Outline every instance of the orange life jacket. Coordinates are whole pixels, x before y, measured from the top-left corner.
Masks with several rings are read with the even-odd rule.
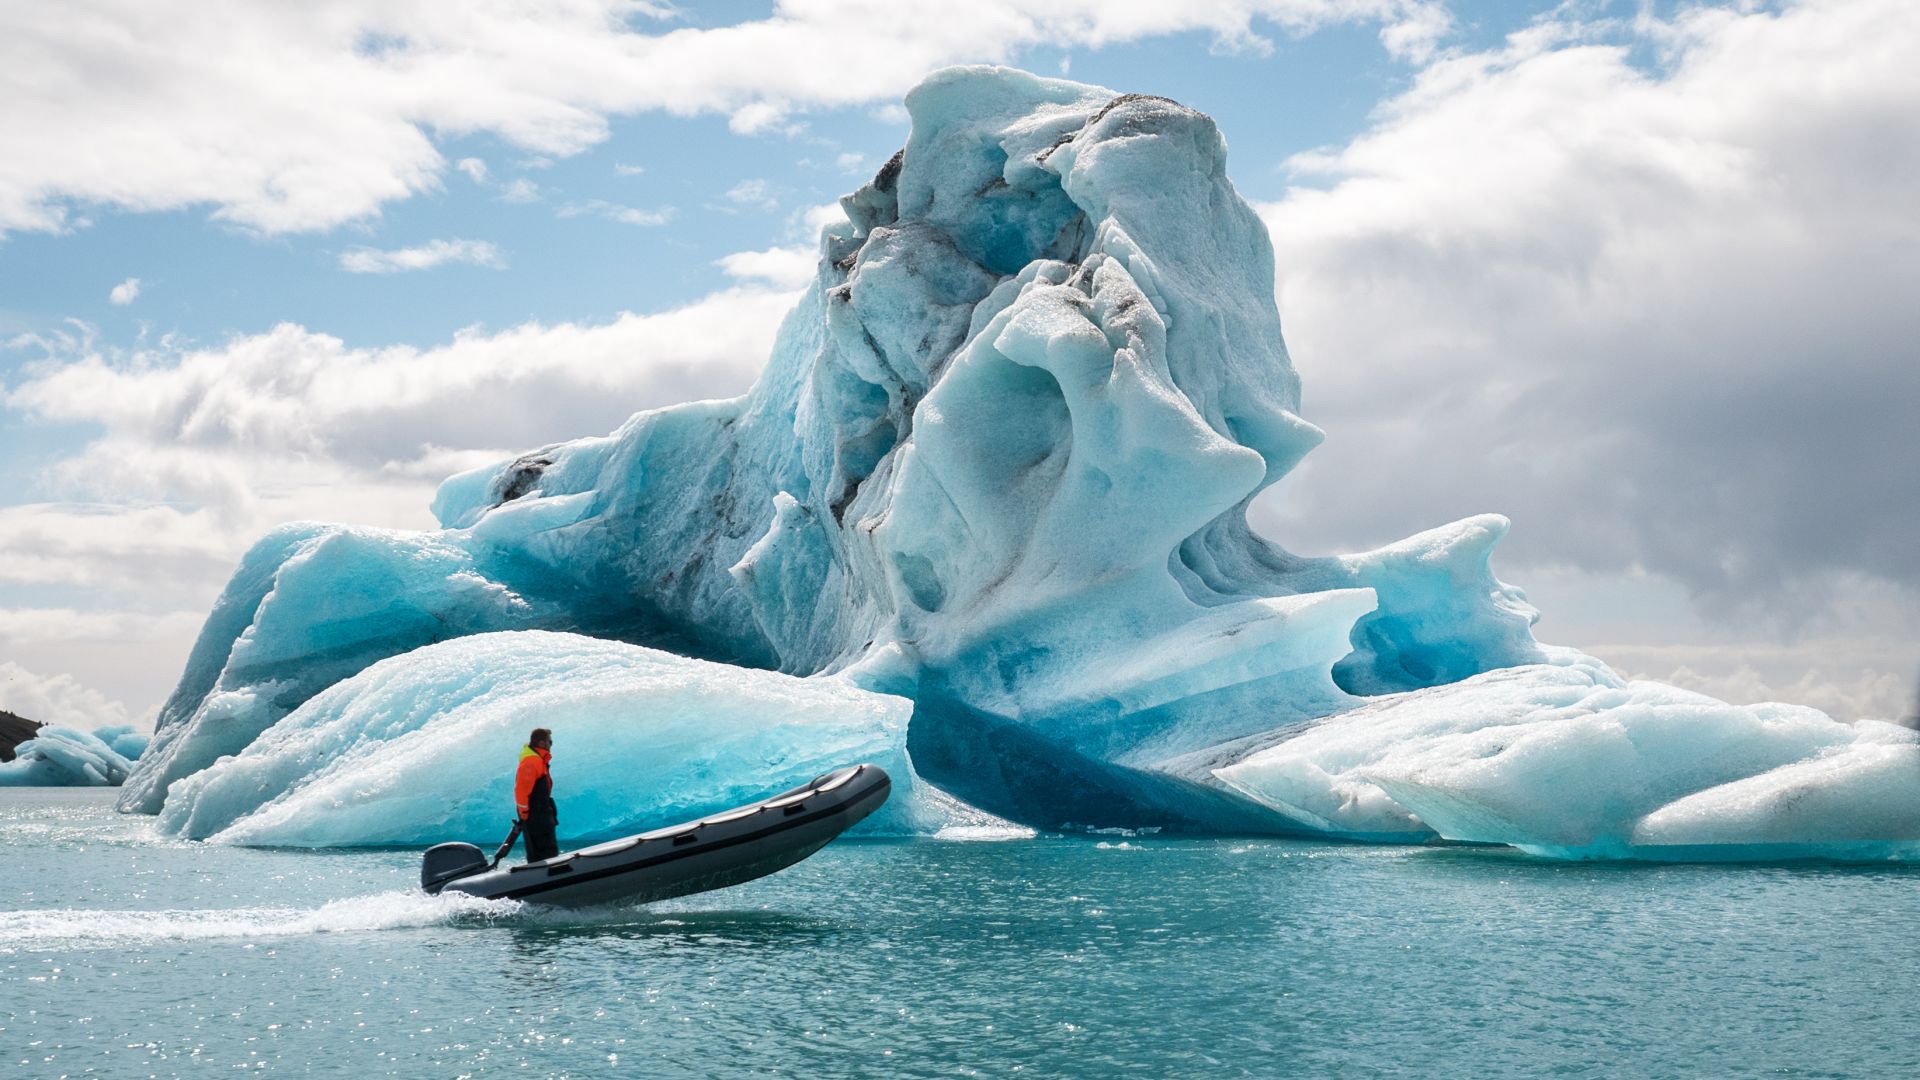
[[[518,763],[515,785],[515,799],[519,817],[524,820],[528,817],[532,798],[538,781],[547,780],[550,798],[551,782],[549,763],[551,755],[549,750],[524,747]]]

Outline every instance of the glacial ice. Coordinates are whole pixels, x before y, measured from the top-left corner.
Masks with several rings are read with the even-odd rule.
[[[158,818],[163,829],[185,836],[241,844],[314,847],[360,844],[412,844],[459,838],[490,846],[505,834],[512,817],[512,778],[520,747],[534,726],[555,730],[554,773],[562,837],[582,843],[617,837],[754,801],[853,761],[873,762],[888,770],[896,784],[888,805],[862,825],[866,832],[910,832],[938,828],[950,819],[916,795],[904,751],[911,701],[858,689],[842,678],[808,679],[690,659],[648,648],[572,634],[524,631],[487,633],[433,645],[373,665],[308,700],[241,751],[179,781]]]
[[[378,660],[450,637],[552,621],[553,612],[520,596],[482,574],[481,559],[460,545],[440,538],[365,528],[295,524],[275,530],[253,547],[218,600],[190,654],[180,682],[160,711],[150,752],[123,788],[120,807],[157,813],[169,785],[239,751],[314,694]]]
[[[547,446],[446,480],[432,504],[441,529],[415,533],[308,524],[285,527],[255,545],[214,609],[121,802],[191,835],[255,843],[409,843],[468,828],[506,775],[487,739],[509,743],[569,670],[571,692],[622,706],[564,713],[600,747],[655,745],[649,783],[697,778],[682,795],[597,795],[577,781],[561,813],[595,835],[654,812],[767,787],[766,753],[801,754],[762,718],[726,710],[653,728],[646,703],[775,677],[914,703],[900,740],[930,801],[933,789],[1024,824],[1313,832],[1361,839],[1494,838],[1548,854],[1603,855],[1811,837],[1867,837],[1843,808],[1868,802],[1897,739],[1785,706],[1735,707],[1618,677],[1532,637],[1537,612],[1489,566],[1507,519],[1478,515],[1360,555],[1298,556],[1252,531],[1245,509],[1319,443],[1280,333],[1269,235],[1225,175],[1225,143],[1209,118],[1173,102],[995,68],[940,71],[908,95],[909,141],[822,233],[816,280],[786,319],[762,376],[745,396],[640,412],[612,434]],[[858,710],[848,726],[806,726],[823,750],[879,753],[878,730]],[[1757,783],[1780,769],[1829,791],[1810,803]],[[1497,769],[1447,754],[1491,755],[1506,730],[1528,735]],[[1820,829],[1786,823],[1786,803],[1835,807]],[[646,657],[632,679],[588,641]],[[467,647],[501,650],[497,666],[455,670]],[[578,779],[612,783],[622,765],[611,750]],[[642,646],[728,666],[674,666]],[[701,739],[749,749],[709,761]],[[383,778],[424,785],[418,803]]]
[[[15,760],[0,764],[0,786],[109,786],[122,784],[147,745],[149,737],[126,725],[102,727],[90,733],[70,727],[48,725],[15,747]]]
[[[1842,724],[1813,709],[1781,704],[1736,706],[1662,684],[1624,681],[1595,659],[1567,650],[1552,650],[1553,663],[1493,671],[1449,686],[1387,697],[1323,721],[1306,732],[1217,770],[1219,780],[1315,831],[1355,839],[1416,841],[1436,836],[1455,841],[1506,844],[1537,855],[1563,858],[1720,859],[1920,855],[1920,733],[1878,721]]]
[[[131,725],[117,725],[95,729],[94,736],[107,743],[112,750],[130,763],[138,760],[146,751],[152,739],[152,734],[139,731]]]

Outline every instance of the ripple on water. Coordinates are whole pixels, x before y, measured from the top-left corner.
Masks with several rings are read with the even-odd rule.
[[[1044,837],[998,842],[840,842],[789,871],[740,888],[655,906],[572,912],[416,892],[417,852],[262,852],[143,838],[98,795],[90,802],[0,801],[0,1050],[0,1075],[145,1074],[326,1062],[342,1074],[409,1076],[505,1071],[596,1076],[619,1068],[654,1076],[883,1073],[889,1075],[1570,1075],[1906,1075],[1920,1068],[1902,1010],[1920,959],[1906,929],[1920,912],[1920,875],[1901,867],[1636,867],[1552,864],[1485,851],[1155,837]]]

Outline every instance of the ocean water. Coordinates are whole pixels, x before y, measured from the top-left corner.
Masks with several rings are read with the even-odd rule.
[[[1912,996],[1920,980],[1920,869],[1906,867],[1555,865],[1492,849],[1368,847],[1259,839],[1166,839],[1150,836],[839,842],[793,870],[735,889],[648,908],[566,913],[417,894],[417,853],[225,849],[153,837],[146,820],[114,814],[109,791],[0,790],[0,1076],[206,1076],[253,1072],[327,1076],[630,1076],[1901,1077],[1920,1075]]]

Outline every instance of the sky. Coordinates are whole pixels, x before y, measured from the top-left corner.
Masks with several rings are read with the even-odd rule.
[[[1494,567],[1541,608],[1540,639],[1590,650],[1632,676],[1662,679],[1738,702],[1786,699],[1849,719],[1911,712],[1920,663],[1920,64],[1920,6],[1905,0],[1536,3],[1519,0],[976,0],[964,6],[845,0],[670,5],[622,0],[147,4],[132,0],[0,6],[0,453],[13,480],[0,495],[0,707],[52,722],[149,724],[240,552],[272,525],[300,518],[429,529],[432,490],[443,476],[552,441],[609,431],[634,410],[745,391],[810,268],[821,220],[906,140],[905,91],[949,63],[995,63],[1178,100],[1214,116],[1230,144],[1229,174],[1273,232],[1279,312],[1323,446],[1252,508],[1260,531],[1302,554],[1363,550],[1478,512],[1513,518]]]

